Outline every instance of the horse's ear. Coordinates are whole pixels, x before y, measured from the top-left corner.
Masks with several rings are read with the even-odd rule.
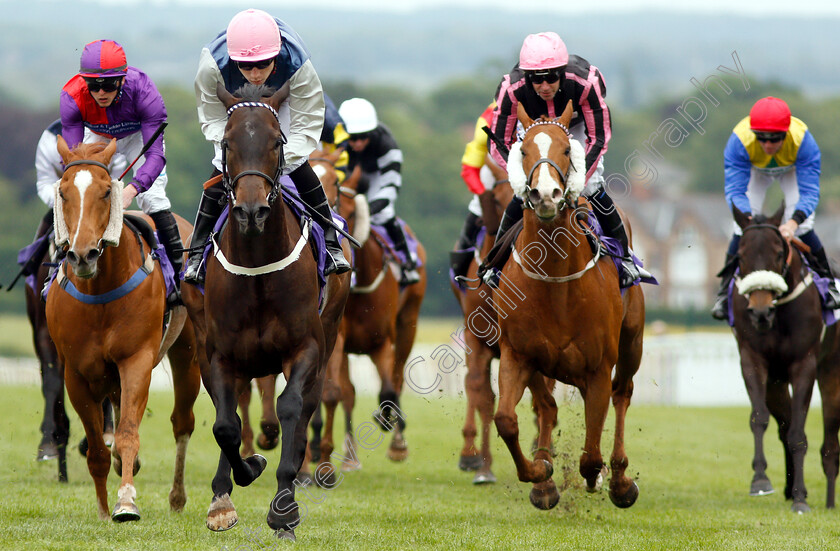
[[[523,126],[526,129],[534,124],[534,121],[528,115],[522,103],[520,101],[517,105],[517,117],[519,121]]]
[[[290,93],[290,84],[288,80],[283,86],[279,89],[269,98],[268,102],[276,111],[279,107],[288,97]]]
[[[109,143],[102,152],[102,154],[104,157],[104,164],[109,164],[112,157],[116,151],[117,146],[117,142],[116,138],[112,138]]]
[[[750,216],[744,213],[737,208],[733,203],[732,207],[732,211],[733,215],[735,221],[742,230],[749,224],[751,220]]]
[[[573,101],[569,100],[562,114],[558,119],[558,123],[559,122],[568,128],[572,118],[574,111],[572,106],[572,102]]]
[[[227,109],[236,103],[237,103],[238,99],[230,93],[226,89],[223,82],[219,82],[217,86],[216,92],[219,99]]]
[[[493,175],[495,182],[499,182],[507,179],[507,172],[496,163],[488,153],[485,158],[485,164],[490,170]]]
[[[344,152],[344,148],[338,148],[329,154],[324,156],[325,159],[334,165],[339,159]]]
[[[69,147],[64,139],[61,135],[57,135],[57,150],[64,164],[67,164],[69,157],[70,152]]]
[[[774,214],[769,218],[768,222],[772,224],[777,226],[781,225],[785,209],[786,207],[784,199],[780,206]]]
[[[342,185],[353,189],[358,191],[358,185],[361,178],[362,173],[361,169],[361,165],[357,165],[349,176],[345,180]]]

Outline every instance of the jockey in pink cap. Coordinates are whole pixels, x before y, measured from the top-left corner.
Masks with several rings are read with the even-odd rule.
[[[496,95],[496,106],[491,127],[494,138],[490,143],[490,155],[502,167],[507,169],[507,161],[495,144],[500,143],[509,148],[518,138],[517,107],[521,104],[530,118],[537,119],[543,115],[553,118],[559,117],[571,99],[574,115],[570,125],[571,137],[583,143],[585,151],[586,186],[583,194],[594,207],[594,212],[605,234],[619,241],[624,253],[619,283],[622,289],[652,275],[634,263],[627,234],[621,218],[605,188],[603,157],[606,152],[612,131],[610,113],[605,100],[606,88],[600,71],[583,58],[569,54],[564,43],[556,33],[545,32],[526,36],[521,48],[519,62],[500,82]],[[501,245],[501,236],[522,217],[523,198],[515,196],[505,211],[497,235],[497,244]],[[478,269],[480,274],[487,274],[488,283],[494,285],[494,272],[483,265]],[[495,250],[487,257],[492,259]]]
[[[245,84],[263,85],[276,89],[290,83],[290,95],[278,110],[281,126],[289,139],[284,148],[283,174],[289,175],[304,202],[319,213],[324,220],[316,220],[324,229],[328,255],[326,273],[343,273],[350,269],[339,244],[335,228],[325,221],[331,220],[331,211],[321,183],[307,161],[309,156],[318,146],[324,123],[325,102],[320,80],[310,60],[310,54],[299,35],[284,22],[261,10],[249,9],[236,14],[224,31],[202,49],[195,84],[199,121],[205,138],[215,145],[214,177],[221,173],[221,143],[227,119],[226,110],[215,92],[219,83],[232,93]],[[204,190],[196,216],[193,245],[205,243],[224,207],[224,189],[218,182]],[[203,284],[201,249],[190,252],[184,280],[196,284]]]

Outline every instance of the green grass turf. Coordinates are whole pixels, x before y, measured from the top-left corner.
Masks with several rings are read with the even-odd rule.
[[[632,406],[629,411],[626,441],[630,465],[628,472],[638,481],[641,494],[634,507],[622,511],[612,505],[606,493],[586,494],[576,468],[583,441],[583,415],[581,402],[561,403],[554,478],[560,487],[568,479],[558,507],[548,512],[536,510],[528,501],[529,485],[517,481],[509,454],[493,428],[495,486],[474,487],[471,474],[457,470],[464,400],[410,395],[404,399],[410,455],[405,463],[395,464],[384,458],[388,439],[369,450],[358,448],[363,470],[344,474],[337,488],[296,494],[306,516],[297,531],[296,549],[497,549],[744,550],[837,549],[840,536],[839,512],[824,508],[825,481],[820,466],[821,418],[814,410],[807,423],[813,446],[806,459],[806,481],[810,490],[811,515],[793,515],[783,497],[783,462],[774,422],[766,435],[770,477],[778,493],[757,499],[748,496],[752,447],[747,408],[692,408]],[[203,524],[211,496],[210,484],[219,453],[211,432],[214,414],[208,395],[202,393],[196,408],[197,426],[188,451],[186,480],[189,501],[181,514],[170,513],[167,499],[172,477],[174,446],[169,419],[172,400],[170,392],[153,392],[140,430],[142,468],[135,480],[142,519],[135,523],[117,524],[98,520],[92,483],[85,462],[74,447],[68,454],[70,484],[58,484],[55,462],[34,462],[43,403],[37,387],[3,387],[0,414],[4,421],[0,430],[0,550],[67,549],[234,550],[283,549],[292,544],[276,541],[264,521],[274,491],[279,450],[265,452],[270,468],[248,488],[235,488],[232,497],[241,518],[232,531],[212,534]],[[519,407],[523,444],[530,444],[534,429],[526,402]],[[374,399],[362,397],[357,403],[355,423],[366,421],[376,405]],[[71,443],[75,446],[83,432],[77,416],[71,411]],[[607,458],[612,446],[612,414],[601,442]],[[109,474],[109,506],[113,507],[119,478]]]

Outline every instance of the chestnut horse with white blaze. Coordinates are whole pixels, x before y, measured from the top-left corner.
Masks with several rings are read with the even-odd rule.
[[[499,304],[500,345],[499,404],[494,423],[514,459],[519,480],[534,483],[530,497],[532,504],[541,509],[554,508],[560,497],[552,478],[551,427],[557,415],[557,406],[541,375],[578,387],[584,402],[586,435],[579,468],[590,493],[599,490],[605,465],[599,446],[611,396],[615,411],[615,434],[611,460],[610,498],[618,507],[629,507],[637,500],[638,486],[624,474],[629,463],[624,449],[625,416],[633,390],[633,378],[640,365],[644,322],[644,302],[641,289],[637,285],[620,292],[617,268],[612,259],[601,255],[600,248],[592,249],[585,234],[590,230],[579,219],[588,219],[588,208],[576,208],[585,183],[584,151],[579,142],[572,140],[567,127],[573,114],[570,101],[561,117],[552,120],[544,116],[534,122],[519,105],[518,117],[525,129],[523,141],[512,147],[508,163],[509,177],[514,191],[526,199],[522,233],[515,240],[512,258],[503,268],[498,292],[512,298],[510,304]],[[519,430],[515,408],[529,385],[538,411],[539,436],[533,462],[525,457],[519,443]],[[534,260],[535,249],[540,255]]]
[[[135,502],[134,476],[140,468],[138,429],[146,408],[152,371],[166,353],[170,360],[176,400],[171,417],[177,447],[174,482],[169,496],[170,508],[179,512],[185,505],[184,472],[186,448],[195,423],[192,408],[201,387],[193,329],[183,307],[174,308],[165,333],[166,284],[162,270],[154,261],[150,242],[123,223],[120,181],[112,181],[107,166],[116,149],[116,139],[103,148],[101,144],[82,144],[70,151],[62,138],[58,137],[58,150],[67,169],[57,187],[55,212],[56,243],[67,248],[66,259],[48,293],[46,307],[47,323],[64,370],[68,397],[83,422],[88,443],[87,464],[95,485],[99,516],[109,519],[106,481],[111,462],[110,453],[103,438],[103,401],[107,396],[115,407],[117,423],[113,448],[115,473],[122,476],[117,501],[110,517],[116,521],[137,520],[141,517]],[[178,217],[179,230],[184,237],[191,232],[190,224]]]

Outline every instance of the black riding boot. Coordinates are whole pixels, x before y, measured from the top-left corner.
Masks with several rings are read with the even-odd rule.
[[[717,275],[721,280],[720,284],[713,307],[711,311],[713,318],[720,320],[726,320],[728,317],[728,296],[730,284],[735,274],[737,267],[737,255],[727,253],[725,265]]]
[[[812,249],[811,253],[817,262],[814,268],[819,276],[829,279],[827,295],[825,299],[824,308],[830,310],[834,310],[840,307],[840,293],[837,288],[834,278],[835,276],[832,271],[824,247],[814,251]]]
[[[633,260],[627,233],[620,215],[611,198],[602,190],[597,197],[592,199],[596,204],[593,210],[606,235],[618,240],[622,247],[623,251],[622,263],[623,269],[620,275],[620,288],[626,288],[632,286],[637,279],[652,277],[650,273],[636,265]]]
[[[336,229],[330,222],[332,218],[332,213],[322,185],[309,164],[306,162],[289,174],[297,189],[302,200],[323,218],[313,217],[324,230],[325,243],[328,255],[325,271],[325,276],[334,273],[339,274],[349,271],[351,268],[344,256],[343,251],[339,243]]]
[[[203,285],[205,281],[205,274],[200,270],[203,258],[204,247],[219,217],[224,209],[225,190],[220,183],[203,190],[194,224],[193,235],[191,241],[191,246],[184,275],[184,281],[195,285]]]
[[[165,210],[149,214],[155,224],[159,239],[174,270],[175,290],[166,300],[171,306],[181,304],[180,297],[180,273],[183,267],[183,246],[176,221],[170,210]]]
[[[466,276],[470,264],[475,255],[476,240],[481,228],[479,224],[479,217],[469,211],[458,240],[453,251],[450,252],[450,265],[455,277],[462,276]]]
[[[506,263],[511,251],[510,247],[502,247],[502,238],[514,225],[522,219],[523,215],[523,200],[515,195],[504,211],[499,227],[497,231],[494,245],[480,265],[478,269],[478,277],[493,288],[497,288],[499,281],[498,275],[495,270],[488,270],[489,266],[488,263],[492,260],[495,265],[501,268]]]
[[[408,247],[406,237],[403,229],[395,217],[386,222],[384,226],[396,249],[404,255],[406,260],[401,266],[401,276],[400,285],[409,285],[419,282],[420,276],[417,270],[417,262]]]

